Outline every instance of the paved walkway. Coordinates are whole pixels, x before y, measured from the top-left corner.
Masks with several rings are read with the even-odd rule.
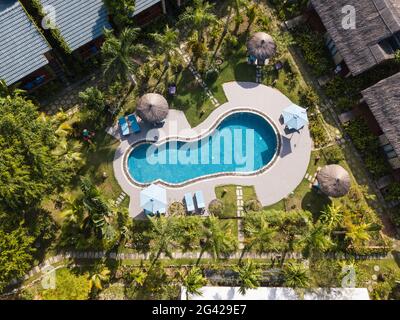
[[[115,176],[125,193],[130,196],[129,212],[132,218],[145,218],[139,203],[141,187],[132,183],[125,173],[124,167],[125,155],[129,151],[132,144],[148,139],[153,139],[156,135],[160,141],[167,137],[176,136],[189,139],[202,135],[213,127],[218,119],[226,113],[246,109],[260,112],[268,116],[275,125],[280,135],[282,147],[275,163],[267,170],[256,176],[228,176],[214,177],[191,183],[182,187],[166,187],[168,202],[181,201],[187,192],[203,190],[206,206],[215,198],[215,186],[231,184],[240,185],[254,185],[257,196],[263,206],[272,205],[289,195],[302,181],[306,173],[310,158],[312,144],[308,128],[304,128],[300,133],[287,133],[284,126],[280,121],[282,111],[291,104],[290,100],[276,89],[254,83],[240,82],[231,82],[222,85],[228,101],[212,112],[206,120],[195,128],[191,128],[183,112],[175,110],[171,110],[163,128],[155,129],[141,122],[142,133],[130,136],[122,141],[116,152],[113,165]],[[113,130],[115,136],[119,136],[116,126]]]
[[[244,243],[245,237],[243,231],[243,222],[242,218],[244,214],[244,207],[243,209],[244,204],[243,195],[243,191],[242,186],[237,186],[236,189],[237,207],[238,227],[238,235],[239,249],[243,249],[244,247]]]

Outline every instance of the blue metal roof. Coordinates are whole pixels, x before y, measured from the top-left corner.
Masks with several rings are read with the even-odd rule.
[[[136,15],[143,11],[160,2],[162,0],[136,0],[134,15]]]
[[[52,6],[55,11],[55,23],[59,29],[64,39],[67,43],[72,51],[99,37],[103,34],[103,28],[111,28],[108,19],[108,13],[102,0],[40,0],[44,9],[47,6]]]
[[[8,86],[12,84],[49,63],[44,54],[51,50],[48,44],[37,29],[33,23],[28,17],[19,2],[14,0],[2,1],[0,8],[0,79],[4,79]]]

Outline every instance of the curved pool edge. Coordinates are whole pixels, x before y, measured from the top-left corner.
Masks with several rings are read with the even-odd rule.
[[[281,153],[271,168],[264,173],[254,176],[227,176],[195,182],[187,186],[179,188],[172,188],[166,187],[168,202],[181,201],[188,192],[194,193],[199,190],[203,190],[206,207],[216,198],[215,187],[223,185],[230,185],[253,186],[255,190],[257,197],[263,206],[273,205],[289,195],[304,181],[310,161],[313,143],[310,134],[310,129],[306,127],[294,135],[285,131],[280,119],[283,110],[293,102],[278,89],[259,84],[246,85],[233,81],[222,84],[223,89],[228,101],[216,108],[199,124],[195,128],[190,125],[183,111],[171,109],[166,121],[166,125],[171,121],[178,122],[178,130],[187,130],[197,133],[210,127],[221,114],[245,106],[254,110],[258,110],[266,114],[278,128],[282,141]],[[146,218],[140,205],[140,194],[143,188],[131,183],[124,172],[124,164],[123,159],[126,151],[141,138],[145,136],[145,132],[151,127],[142,124],[142,134],[133,135],[121,139],[117,133],[118,144],[115,149],[114,157],[112,164],[115,179],[122,191],[129,199],[129,216],[134,219],[142,220]],[[113,133],[119,131],[116,123],[112,129]],[[162,137],[168,135],[168,130],[163,134],[158,135]]]
[[[274,166],[281,152],[282,142],[282,137],[276,124],[269,116],[259,110],[257,110],[250,108],[239,107],[228,111],[222,114],[214,121],[213,125],[201,134],[194,137],[171,136],[167,136],[159,140],[149,140],[143,139],[139,140],[130,146],[125,152],[123,156],[123,168],[124,174],[131,184],[141,188],[146,187],[152,184],[157,184],[171,188],[182,188],[195,183],[221,177],[253,177],[258,175],[264,173]],[[258,170],[250,172],[223,172],[210,174],[187,180],[181,183],[169,183],[159,179],[153,181],[148,183],[141,183],[132,178],[128,168],[128,159],[133,149],[143,144],[151,143],[158,146],[173,140],[188,143],[200,140],[212,134],[213,131],[228,117],[237,113],[253,113],[263,118],[272,128],[276,137],[276,149],[273,158],[264,166]]]

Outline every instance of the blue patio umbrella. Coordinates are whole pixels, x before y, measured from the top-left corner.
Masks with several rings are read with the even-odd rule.
[[[166,190],[163,188],[154,184],[141,191],[140,196],[140,206],[146,211],[152,213],[166,213],[167,199]]]
[[[309,123],[307,114],[307,110],[298,106],[294,104],[292,104],[283,111],[282,116],[283,114],[284,124],[291,130],[299,130]]]

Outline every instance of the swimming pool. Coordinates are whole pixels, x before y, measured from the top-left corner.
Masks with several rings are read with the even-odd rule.
[[[278,139],[276,131],[269,121],[261,115],[250,112],[236,112],[225,117],[211,133],[195,141],[186,142],[175,140],[171,140],[157,144],[151,143],[142,143],[133,147],[127,158],[128,173],[135,182],[142,184],[152,183],[158,180],[171,185],[177,185],[204,177],[216,175],[239,173],[243,175],[254,173],[266,167],[275,157],[278,147]]]

